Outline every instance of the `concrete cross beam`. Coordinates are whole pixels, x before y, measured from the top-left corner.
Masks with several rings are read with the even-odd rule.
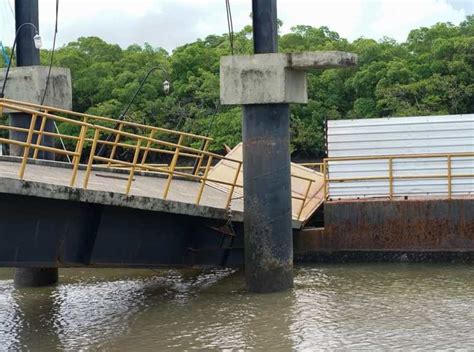
[[[9,73],[5,90],[5,98],[37,104],[40,104],[45,90],[49,67],[47,66],[25,66],[21,67],[12,67]],[[70,110],[72,109],[72,90],[70,70],[68,68],[52,67],[49,83],[44,105]],[[5,76],[5,69],[0,69],[0,87],[2,86]],[[5,108],[6,113],[11,112]]]
[[[357,63],[357,54],[338,51],[322,51],[320,52],[290,53],[275,53],[238,56],[225,56],[221,58],[220,73],[220,98],[223,105],[275,104],[286,103],[307,103],[308,99],[307,94],[306,71],[313,69],[320,69],[354,67]]]

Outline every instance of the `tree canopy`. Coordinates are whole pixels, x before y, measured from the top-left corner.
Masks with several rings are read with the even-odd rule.
[[[469,16],[458,26],[448,23],[439,23],[429,28],[425,27],[412,30],[403,44],[386,37],[379,41],[363,38],[350,42],[326,27],[294,26],[290,33],[279,36],[280,52],[294,52],[324,50],[342,50],[359,54],[359,66],[353,69],[328,70],[311,72],[308,77],[309,104],[305,105],[294,105],[291,109],[292,150],[297,156],[318,157],[324,153],[324,127],[326,119],[369,118],[388,116],[405,116],[474,113],[474,16]],[[55,54],[54,65],[71,68],[73,83],[73,106],[75,111],[117,117],[129,101],[150,67],[159,66],[168,71],[168,77],[159,69],[150,76],[127,116],[128,120],[169,128],[209,135],[215,139],[213,150],[222,150],[224,144],[232,146],[241,140],[241,111],[239,107],[224,107],[219,104],[219,58],[230,53],[228,35],[211,35],[204,39],[179,47],[170,53],[161,48],[155,48],[146,43],[142,46],[135,44],[123,49],[117,45],[107,43],[98,37],[83,37],[58,49]],[[251,26],[235,34],[234,43],[235,54],[248,54],[252,52]],[[172,90],[167,97],[162,90],[162,82],[165,78],[171,82]],[[42,64],[48,64],[50,52],[44,49],[41,53]]]

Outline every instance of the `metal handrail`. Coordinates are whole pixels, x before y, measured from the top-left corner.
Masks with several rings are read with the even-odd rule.
[[[157,128],[153,131],[151,126],[129,123],[150,129],[150,134],[143,135],[122,130],[127,122],[120,121],[122,128],[113,129],[96,123],[102,121],[117,121],[113,119],[97,117],[93,115],[81,114],[82,120],[56,115],[51,112],[65,113],[67,115],[80,114],[63,110],[46,107],[28,103],[19,104],[5,99],[0,99],[0,115],[4,108],[26,113],[32,116],[29,128],[0,125],[0,129],[26,133],[27,137],[26,141],[16,141],[0,137],[0,143],[15,145],[24,148],[18,178],[23,179],[28,159],[32,150],[34,160],[38,155],[38,151],[46,151],[73,157],[72,173],[70,187],[76,187],[76,180],[80,162],[86,156],[85,147],[86,141],[93,144],[87,159],[83,188],[87,188],[90,175],[94,166],[100,165],[109,169],[119,168],[129,170],[125,194],[129,194],[133,185],[134,175],[137,170],[146,173],[159,173],[167,176],[163,197],[167,199],[174,179],[180,178],[202,183],[197,193],[195,204],[199,205],[207,183],[215,183],[229,187],[225,208],[230,208],[236,188],[244,188],[238,183],[239,175],[243,167],[242,161],[183,144],[184,139],[191,134]],[[400,179],[448,179],[448,197],[452,198],[452,179],[474,177],[474,174],[452,174],[452,159],[460,157],[474,157],[474,152],[453,153],[409,154],[354,157],[338,157],[326,158],[323,163],[304,163],[303,166],[317,166],[324,177],[323,185],[314,193],[317,194],[324,187],[324,199],[330,199],[329,186],[331,182],[346,182],[378,180],[389,180],[388,198],[394,198],[394,181]],[[333,178],[329,172],[332,163],[364,160],[385,160],[389,163],[387,175],[359,177]],[[399,175],[394,174],[393,165],[394,160],[403,159],[421,159],[424,158],[447,158],[447,174]],[[236,165],[230,182],[208,177],[214,161],[224,160]],[[310,197],[311,189],[317,180],[307,177],[292,174],[291,177],[308,181],[306,188],[299,194],[292,194],[292,199],[302,202],[300,208],[294,213],[297,219],[301,219],[305,207],[312,198]],[[45,131],[44,127],[47,119],[80,127],[79,135]],[[42,136],[68,139],[75,144],[74,151],[41,145]],[[153,164],[145,162],[149,153],[166,154],[172,156],[170,164]],[[133,149],[133,158],[131,162],[117,159],[115,151],[118,147]],[[170,131],[179,137],[178,143],[158,139],[155,135],[156,130]],[[196,173],[187,173],[195,167],[177,165],[182,157],[200,160]],[[112,146],[111,156],[105,157],[96,155],[97,146],[102,144]],[[115,135],[116,139],[110,142],[99,138],[106,133]],[[38,119],[42,119],[39,129],[35,126]],[[88,131],[93,131],[93,138],[87,136]],[[37,141],[33,144],[33,135],[38,135]],[[206,139],[207,148],[211,139]],[[127,138],[127,143],[119,140]],[[96,162],[106,164],[93,164]],[[27,108],[32,107],[39,110]]]
[[[0,98],[0,102],[8,104],[12,104],[16,106],[24,106],[37,109],[42,109],[51,112],[55,112],[88,119],[89,121],[94,120],[101,121],[105,122],[118,123],[132,127],[139,128],[146,130],[152,130],[157,132],[161,132],[180,135],[197,139],[203,140],[207,140],[211,141],[214,140],[210,137],[184,132],[152,126],[142,124],[129,121],[119,120],[113,118],[77,112],[59,108],[44,105],[40,105],[32,103],[3,98]]]
[[[130,193],[134,175],[137,170],[146,173],[159,173],[167,176],[163,197],[167,199],[173,180],[177,177],[201,183],[196,199],[196,204],[200,204],[205,187],[210,182],[229,187],[226,208],[230,206],[236,188],[242,188],[238,181],[243,165],[242,161],[207,151],[211,139],[207,137],[128,122],[120,121],[117,129],[97,124],[103,121],[117,123],[115,119],[80,113],[28,103],[14,101],[0,98],[0,114],[5,108],[29,114],[33,117],[29,128],[24,128],[0,125],[0,129],[26,133],[28,138],[23,142],[0,137],[0,143],[16,145],[24,148],[22,160],[18,177],[23,178],[30,152],[33,151],[33,159],[36,159],[40,150],[73,157],[73,172],[70,183],[71,187],[76,186],[76,178],[80,162],[86,155],[84,146],[86,142],[92,143],[92,152],[88,155],[84,188],[86,188],[94,162],[103,163],[99,165],[112,169],[117,168],[128,169],[129,175],[125,191],[126,195]],[[460,157],[473,157],[474,153],[464,152],[460,153],[447,153],[384,155],[356,157],[338,157],[326,158],[323,163],[304,163],[299,165],[310,167],[318,167],[324,176],[323,184],[316,194],[324,187],[324,200],[329,198],[329,186],[331,182],[351,182],[377,180],[389,180],[388,198],[394,198],[394,181],[401,179],[448,179],[448,197],[452,198],[452,179],[474,177],[474,174],[452,174],[452,159]],[[384,160],[388,162],[387,174],[382,176],[334,178],[329,172],[332,163],[365,160]],[[421,159],[423,158],[447,158],[447,175],[434,174],[418,175],[394,175],[393,162],[399,159]],[[209,177],[213,161],[224,160],[235,164],[234,173],[229,182]],[[316,180],[298,175],[291,175],[291,177],[305,180],[309,183],[301,193],[292,195],[292,199],[302,202],[300,208],[295,212],[297,219],[301,218],[304,208],[311,199],[309,194]],[[78,126],[80,130],[78,135],[44,131],[47,119]],[[67,139],[75,143],[74,151],[41,145],[42,136]],[[165,154],[172,157],[170,164],[153,164],[145,162],[149,153]],[[133,150],[133,158],[131,162],[118,159],[115,154],[118,147]],[[182,157],[197,159],[199,163],[195,173],[191,174],[187,172],[195,167],[177,165]],[[205,148],[198,149],[182,143],[187,136],[204,140]],[[108,158],[95,155],[95,148],[100,144],[112,146],[111,154]],[[166,132],[180,137],[177,143],[156,138],[156,132]],[[122,130],[124,126],[138,127],[149,131],[148,136]],[[107,133],[116,136],[113,141],[100,140],[101,135]],[[82,118],[81,120],[57,115],[58,113]],[[35,128],[38,119],[42,119],[39,129]],[[94,133],[94,138],[86,136],[89,130]],[[34,134],[38,136],[37,141],[32,143]]]
[[[230,187],[225,208],[230,207],[236,188],[244,188],[238,182],[239,175],[242,169],[243,164],[241,160],[231,158],[207,151],[183,145],[184,137],[197,135],[168,130],[164,130],[180,136],[179,141],[175,143],[158,139],[154,136],[153,129],[148,136],[123,131],[122,128],[115,129],[93,123],[99,121],[117,121],[113,119],[105,118],[27,103],[13,101],[6,99],[0,99],[0,115],[6,109],[26,113],[32,116],[29,128],[0,125],[0,129],[27,133],[27,138],[25,142],[13,140],[6,138],[0,138],[0,143],[16,145],[24,148],[18,177],[23,180],[28,159],[32,150],[34,160],[38,155],[38,151],[47,151],[62,155],[67,155],[73,157],[70,187],[76,187],[76,181],[81,159],[85,156],[84,148],[87,141],[92,143],[91,150],[87,159],[86,170],[82,187],[87,190],[90,177],[95,161],[105,163],[105,167],[112,169],[118,166],[129,168],[129,173],[125,190],[125,195],[130,193],[136,171],[164,174],[168,176],[162,198],[167,199],[173,179],[179,177],[201,183],[196,199],[195,204],[199,205],[206,185],[209,181]],[[237,165],[231,182],[208,177],[214,160],[224,160]],[[133,158],[131,162],[120,160],[116,157],[113,149],[109,157],[96,156],[97,146],[101,144],[106,144],[118,147],[134,149]],[[81,127],[78,135],[45,131],[44,128],[48,119]],[[75,143],[75,151],[41,145],[42,136],[67,139]],[[159,153],[168,154],[173,156],[170,164],[155,165],[144,162],[148,153]],[[308,181],[308,186],[303,198],[294,194],[292,198],[302,202],[301,207],[297,213],[299,219],[308,200],[308,195],[314,180],[310,178],[292,174],[292,177]],[[177,166],[179,157],[189,157],[198,159],[199,163],[195,175],[184,172],[192,167]],[[101,134],[107,133],[126,138],[133,144],[119,142],[120,138],[110,141],[100,139]],[[56,115],[52,112],[70,115],[82,116],[83,120],[78,120]],[[87,131],[93,131],[94,138],[87,137]],[[204,149],[207,148],[211,139],[204,137],[206,141]],[[42,119],[39,129],[36,125],[38,119]],[[154,145],[174,149],[153,148]],[[33,143],[33,135],[37,135],[37,141]],[[147,129],[152,127],[139,124]],[[127,123],[120,120],[120,124]],[[143,156],[140,161],[141,152]]]
[[[11,104],[5,103],[0,98],[0,108],[4,108],[14,110],[32,115],[36,114],[36,115],[62,122],[70,123],[82,126],[85,125],[94,126],[101,129],[102,131],[120,135],[120,136],[132,138],[139,138],[146,141],[168,147],[174,148],[179,147],[177,143],[170,142],[128,132],[123,131],[119,129],[115,129],[104,126],[88,123],[54,115],[52,114],[20,107]],[[225,159],[229,161],[238,162],[237,160],[222,156],[218,154],[203,150],[194,148],[189,146],[179,145],[180,148],[189,152],[198,155],[212,156]],[[180,132],[176,132],[177,135],[182,135],[187,136],[188,134]],[[61,134],[63,138],[67,138],[68,135]],[[88,116],[85,116],[88,122]],[[110,144],[111,142],[103,141]],[[0,110],[1,115],[1,109]]]
[[[318,168],[318,172],[322,173],[323,171],[324,166],[324,162],[307,162],[303,163],[298,163],[298,165],[309,168]]]
[[[458,152],[456,153],[426,153],[410,154],[388,155],[366,156],[344,157],[333,157],[324,159],[325,189],[325,199],[329,199],[330,196],[328,188],[331,182],[350,182],[382,180],[389,180],[388,188],[389,187],[388,195],[389,199],[393,199],[394,195],[394,181],[408,179],[447,179],[447,191],[448,199],[452,199],[452,182],[453,178],[474,178],[474,173],[462,174],[452,174],[452,158],[474,157],[474,152]],[[329,172],[331,162],[335,163],[349,161],[365,161],[368,160],[379,160],[388,162],[388,170],[386,176],[368,176],[356,177],[332,178]],[[394,175],[393,164],[394,160],[403,159],[429,159],[432,158],[447,158],[446,174],[407,175]]]

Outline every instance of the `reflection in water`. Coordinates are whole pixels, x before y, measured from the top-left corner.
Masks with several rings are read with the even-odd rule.
[[[470,266],[432,265],[378,264],[374,265],[340,265],[299,267],[296,271],[296,287],[290,292],[266,295],[257,295],[245,293],[243,273],[227,269],[178,271],[69,269],[61,271],[60,284],[54,288],[31,289],[14,289],[10,270],[0,270],[0,350],[67,350],[94,349],[144,351],[162,349],[245,349],[249,348],[290,350],[325,349],[421,349],[474,348],[474,338],[471,333],[474,326],[474,269]]]

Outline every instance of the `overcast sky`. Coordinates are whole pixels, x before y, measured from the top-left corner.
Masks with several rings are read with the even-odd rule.
[[[58,42],[60,46],[81,36],[98,36],[109,42],[118,44],[124,47],[134,43],[141,44],[148,42],[155,47],[163,47],[168,50],[211,34],[223,34],[227,29],[224,0],[59,0],[59,23]],[[474,0],[278,0],[278,17],[284,22],[283,33],[288,32],[292,26],[299,24],[317,26],[327,26],[349,40],[353,40],[361,36],[378,39],[387,36],[403,42],[410,30],[422,26],[430,26],[438,22],[451,22],[458,25],[466,16],[474,13]],[[40,0],[40,31],[46,48],[51,46],[54,26],[55,8],[55,0]],[[14,0],[0,0],[0,39],[8,46],[13,40],[13,16],[12,11]],[[251,0],[231,0],[235,31],[239,30],[245,25],[250,24]]]

